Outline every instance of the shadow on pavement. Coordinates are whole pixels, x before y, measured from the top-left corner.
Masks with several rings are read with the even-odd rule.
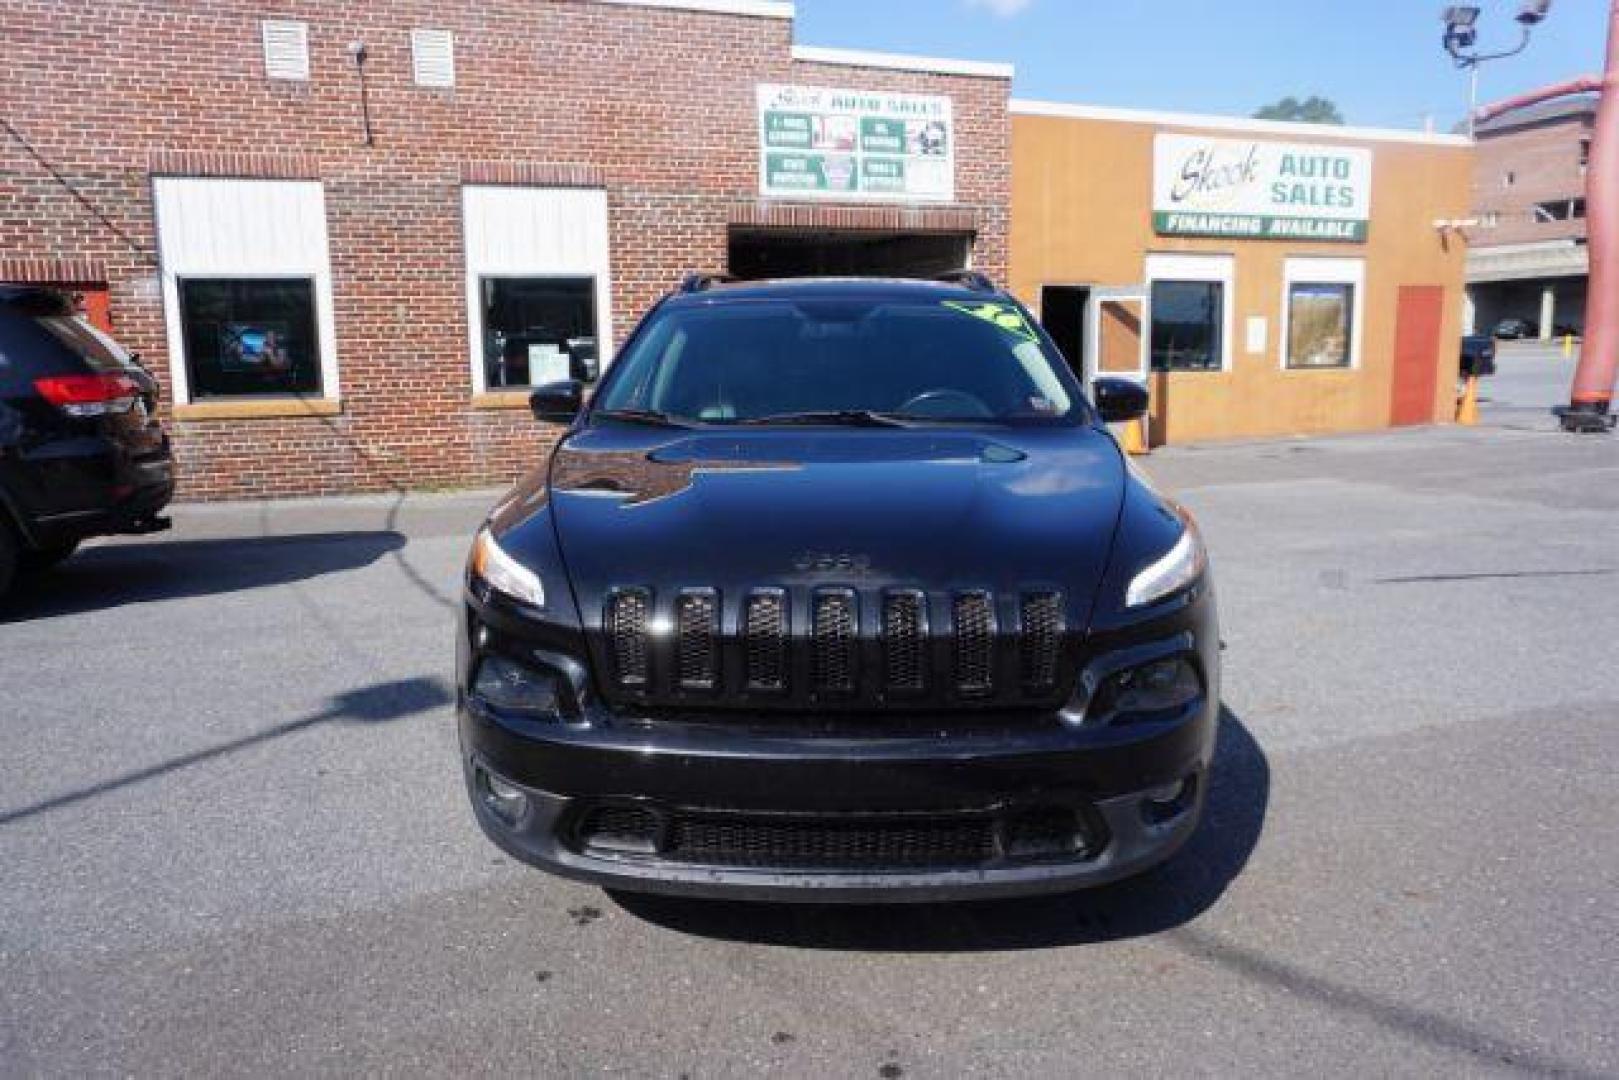
[[[397,531],[347,531],[266,537],[117,543],[89,548],[49,572],[19,578],[11,595],[0,606],[0,622],[72,614],[115,607],[130,603],[197,597],[293,583],[366,566],[405,547],[406,537]]]
[[[717,939],[818,949],[913,952],[955,952],[1043,948],[1115,940],[1157,933],[1186,924],[1213,905],[1242,870],[1262,833],[1269,799],[1270,771],[1266,755],[1238,717],[1223,707],[1209,794],[1202,823],[1190,842],[1167,863],[1137,878],[1085,892],[1021,900],[911,905],[803,905],[714,901],[611,892],[611,897],[627,912],[666,929]]]
[[[336,722],[370,724],[401,720],[449,704],[454,696],[438,679],[413,678],[359,688],[334,696],[325,710],[222,744],[200,750],[15,809],[0,810],[0,826],[72,805],[325,723]]]

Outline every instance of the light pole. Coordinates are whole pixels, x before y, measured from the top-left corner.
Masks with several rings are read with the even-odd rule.
[[[1474,5],[1449,5],[1441,15],[1446,27],[1443,39],[1444,47],[1458,68],[1468,70],[1470,83],[1468,115],[1468,137],[1474,137],[1480,66],[1484,63],[1513,56],[1525,50],[1530,42],[1534,27],[1544,20],[1549,12],[1551,0],[1524,0],[1516,19],[1520,27],[1520,40],[1515,47],[1492,53],[1480,53],[1474,49],[1478,39],[1477,24],[1481,9]]]
[[[1600,92],[1586,179],[1587,228],[1589,265],[1584,345],[1570,394],[1570,404],[1558,411],[1563,429],[1572,432],[1602,432],[1612,430],[1614,423],[1611,407],[1616,378],[1619,374],[1619,0],[1610,0],[1605,74],[1577,78],[1477,109],[1473,119],[1484,120],[1548,100],[1577,93]],[[1536,5],[1542,19],[1549,3]]]

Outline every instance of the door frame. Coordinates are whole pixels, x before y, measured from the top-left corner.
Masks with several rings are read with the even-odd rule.
[[[1084,379],[1087,389],[1097,376],[1098,351],[1101,343],[1100,318],[1102,304],[1110,302],[1138,302],[1141,309],[1140,353],[1136,372],[1108,372],[1113,376],[1131,378],[1145,386],[1148,380],[1151,336],[1151,291],[1148,283],[1138,285],[1118,286],[1092,286],[1086,302],[1084,316]]]

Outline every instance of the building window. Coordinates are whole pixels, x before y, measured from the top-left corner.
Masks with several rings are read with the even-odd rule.
[[[435,29],[413,29],[411,33],[413,72],[414,81],[417,86],[440,88],[454,87],[455,81],[453,35],[451,31]]]
[[[173,399],[181,406],[206,398],[316,396],[336,402],[340,394],[333,297],[322,186],[319,182],[159,176],[152,180]]]
[[[1360,340],[1364,317],[1365,265],[1362,259],[1302,257],[1286,259],[1283,270],[1283,304],[1282,367],[1287,370],[1351,369],[1360,367]]]
[[[261,24],[262,41],[266,73],[269,78],[298,81],[307,81],[310,77],[307,24],[299,21],[264,20]]]
[[[178,283],[188,380],[192,398],[321,394],[320,345],[315,313],[315,286],[312,278],[274,280],[232,279],[185,279]]]
[[[591,382],[612,354],[608,212],[605,190],[493,185],[470,185],[463,187],[463,220],[472,394],[476,396],[572,378]]]
[[[589,277],[485,277],[480,282],[484,344],[485,386],[490,389],[533,386],[573,378],[588,380],[595,376],[597,365],[596,279]]]
[[[1347,283],[1319,283],[1293,282],[1288,285],[1288,335],[1286,364],[1289,369],[1343,368],[1351,366],[1354,300],[1354,286]]]
[[[1585,198],[1571,198],[1538,203],[1534,208],[1535,222],[1542,223],[1583,219],[1586,215]]]
[[[1223,367],[1225,310],[1225,287],[1222,281],[1198,281],[1154,280],[1151,292],[1151,368],[1156,371],[1192,371],[1219,370]]]

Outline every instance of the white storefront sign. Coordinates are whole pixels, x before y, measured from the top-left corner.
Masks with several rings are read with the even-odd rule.
[[[1365,242],[1370,211],[1373,154],[1367,148],[1159,134],[1154,145],[1154,229],[1159,235],[1206,236],[1293,240]]]

